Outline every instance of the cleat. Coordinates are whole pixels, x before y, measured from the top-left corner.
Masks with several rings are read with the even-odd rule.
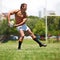
[[[38,46],[42,47],[46,47],[48,45],[45,44],[43,44]]]
[[[18,48],[18,50],[21,50],[21,48]]]

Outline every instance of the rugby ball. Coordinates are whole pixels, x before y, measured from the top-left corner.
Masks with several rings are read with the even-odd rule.
[[[14,21],[10,21],[10,27],[13,27],[14,25]]]

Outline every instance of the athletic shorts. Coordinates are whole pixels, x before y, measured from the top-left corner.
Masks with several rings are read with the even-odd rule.
[[[25,24],[22,25],[17,27],[18,32],[19,31],[21,30],[25,31],[29,30],[29,27]]]

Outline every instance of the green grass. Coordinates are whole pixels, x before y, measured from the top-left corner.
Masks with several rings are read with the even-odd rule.
[[[2,45],[0,42],[0,60],[60,60],[60,43],[51,43],[47,44],[47,47],[39,47],[37,43],[32,40],[24,40],[22,45],[22,49],[20,50],[17,49],[18,45],[18,41],[10,41],[6,43],[2,43]]]

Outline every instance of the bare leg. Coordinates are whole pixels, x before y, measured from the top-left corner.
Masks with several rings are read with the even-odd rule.
[[[21,45],[23,41],[24,35],[24,31],[22,30],[19,31],[20,35],[19,42],[18,49],[21,49]]]
[[[30,29],[28,30],[27,31],[32,38],[32,39],[36,38],[36,37]]]
[[[46,47],[46,44],[42,44],[33,33],[30,29],[27,31],[29,33],[33,40],[37,42],[41,48],[42,46]]]

